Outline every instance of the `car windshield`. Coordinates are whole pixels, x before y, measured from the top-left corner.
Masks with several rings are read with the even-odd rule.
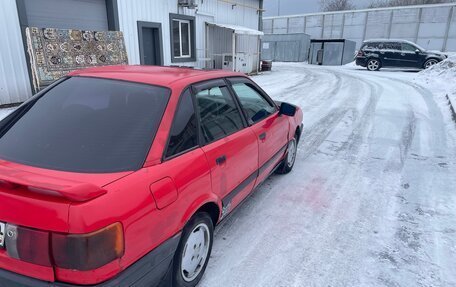
[[[0,158],[5,160],[43,168],[76,172],[96,172],[100,173],[126,171],[139,169],[143,164],[161,119],[171,92],[165,88],[130,82],[84,77],[73,77],[65,80],[48,91],[42,96],[25,104],[13,115],[0,122]]]

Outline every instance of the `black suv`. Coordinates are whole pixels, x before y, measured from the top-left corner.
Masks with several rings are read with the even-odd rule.
[[[424,69],[429,67],[447,58],[446,55],[434,52],[427,51],[416,44],[412,42],[404,40],[393,40],[382,39],[378,40],[369,40],[364,42],[356,56],[356,65],[364,67],[371,71],[376,71],[383,67],[423,68]]]

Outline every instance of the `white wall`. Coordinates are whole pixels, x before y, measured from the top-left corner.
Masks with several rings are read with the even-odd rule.
[[[364,40],[376,38],[396,38],[408,40],[415,42],[427,49],[433,50],[456,51],[456,4],[443,4],[436,5],[390,8],[363,10],[342,12],[334,12],[276,17],[265,17],[263,21],[265,34],[278,34],[302,32],[311,35],[312,39],[327,38],[343,38],[357,42],[358,49]]]
[[[0,101],[0,105],[21,102],[26,100],[32,95],[24,50],[15,0],[1,0],[0,17]]]

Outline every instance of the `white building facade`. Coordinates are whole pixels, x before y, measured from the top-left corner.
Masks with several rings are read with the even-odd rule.
[[[225,44],[231,46],[227,51],[235,57],[244,50],[252,51],[250,67],[253,71],[258,65],[259,57],[258,53],[262,8],[262,0],[102,0],[1,0],[0,8],[0,105],[23,102],[32,96],[29,61],[26,49],[25,28],[30,27],[90,30],[96,31],[118,30],[123,32],[130,64],[189,66],[203,68],[220,68],[222,54],[212,50],[208,53],[208,47],[214,39],[209,27],[216,26],[225,30],[237,44],[230,41]]]

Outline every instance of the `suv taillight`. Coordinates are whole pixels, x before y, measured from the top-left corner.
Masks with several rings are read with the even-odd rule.
[[[356,56],[359,57],[363,57],[364,56],[364,52],[361,50],[359,50]]]
[[[10,257],[38,265],[85,271],[98,268],[124,255],[124,241],[122,225],[118,222],[97,231],[87,234],[65,234],[53,233],[7,224],[6,231],[6,240],[5,245],[7,252]]]

